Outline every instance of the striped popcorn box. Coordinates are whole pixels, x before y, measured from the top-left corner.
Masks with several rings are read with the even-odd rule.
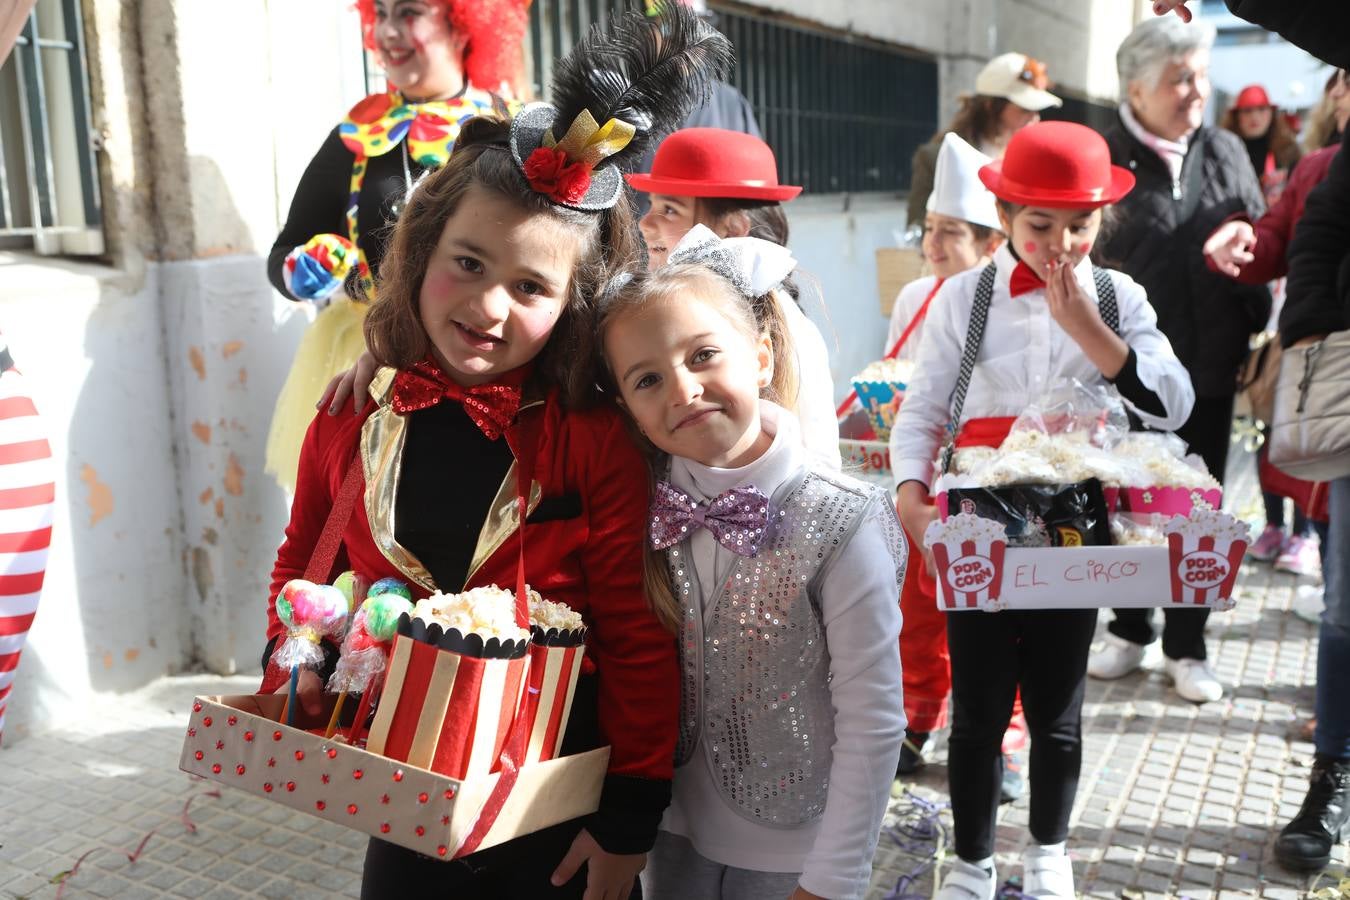
[[[1198,505],[1186,516],[1174,516],[1166,526],[1169,554],[1169,571],[1173,603],[1185,605],[1206,605],[1223,609],[1232,607],[1231,596],[1250,537],[1246,524],[1222,511]]]
[[[1001,608],[1000,599],[1007,528],[1000,523],[965,512],[931,523],[925,531],[924,542],[932,550],[940,587],[939,609],[976,609],[993,610]]]
[[[521,708],[532,720],[524,764],[553,759],[558,756],[567,725],[584,654],[585,627],[570,630],[544,629],[535,624],[532,628],[532,641],[529,649],[530,665],[526,704]]]
[[[529,640],[486,639],[405,615],[400,619],[383,692],[366,747],[369,751],[460,780],[494,772],[519,706],[527,679]]]

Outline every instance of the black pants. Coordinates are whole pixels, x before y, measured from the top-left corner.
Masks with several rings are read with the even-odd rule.
[[[583,866],[572,880],[562,887],[554,888],[548,880],[569,849],[582,824],[581,820],[574,820],[473,854],[463,860],[447,861],[432,858],[378,839],[371,839],[366,853],[361,892],[361,900],[418,900],[422,898],[446,900],[580,900],[586,889],[587,869]],[[641,900],[640,886],[636,883],[629,900]]]
[[[1190,452],[1199,454],[1216,479],[1223,481],[1231,438],[1234,403],[1234,396],[1197,398],[1191,417],[1176,433],[1187,442]],[[1206,608],[1181,608],[1164,607],[1163,615],[1162,649],[1167,658],[1206,660],[1207,652],[1204,640],[1204,629],[1210,610]],[[1108,627],[1110,633],[1137,644],[1146,645],[1155,639],[1151,618],[1152,610],[1147,608],[1114,609],[1115,618]]]
[[[1003,763],[1001,744],[1019,685],[1030,736],[1030,833],[1036,844],[1065,841],[1081,768],[1081,715],[1087,659],[1097,617],[1096,609],[947,613],[947,628],[952,677],[952,727],[949,743],[949,788],[953,810],[956,854],[968,862],[992,856]]]

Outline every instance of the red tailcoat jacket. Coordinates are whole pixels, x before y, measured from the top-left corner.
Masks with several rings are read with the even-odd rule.
[[[538,435],[530,510],[543,498],[579,496],[580,516],[525,525],[525,580],[545,598],[566,604],[582,615],[589,629],[585,656],[596,668],[600,739],[611,746],[609,772],[598,817],[609,822],[587,825],[609,852],[642,852],[648,849],[669,796],[678,721],[679,685],[675,639],[657,620],[643,592],[642,577],[649,490],[648,470],[613,407],[564,412],[554,391],[542,400],[526,400],[508,434],[516,439],[527,422]],[[394,539],[394,504],[407,421],[387,404],[394,370],[381,370],[371,388],[372,400],[360,416],[317,414],[303,443],[291,518],[273,570],[268,610],[268,639],[285,636],[275,610],[275,598],[286,581],[302,577],[354,454],[362,455],[365,488],[343,533],[343,551],[327,580],[349,567],[370,581],[392,576],[408,582],[417,598],[437,590],[427,570]],[[484,522],[464,589],[494,584],[513,590],[519,551],[516,463],[512,463]],[[282,685],[285,675],[273,666],[265,674],[261,691],[270,692]],[[457,470],[449,449],[445,478],[473,478],[475,473]]]

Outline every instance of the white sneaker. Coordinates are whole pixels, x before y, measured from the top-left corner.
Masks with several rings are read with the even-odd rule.
[[[1074,883],[1071,858],[1063,850],[1049,851],[1033,844],[1024,851],[1022,859],[1024,867],[1022,893],[1025,897],[1043,898],[1062,898],[1069,900],[1075,898]]]
[[[1165,672],[1173,681],[1176,692],[1183,698],[1196,703],[1202,703],[1220,699],[1223,695],[1223,688],[1206,661],[1194,659],[1173,660],[1165,657],[1164,664]]]
[[[1087,671],[1091,677],[1106,680],[1118,679],[1138,669],[1141,665],[1145,655],[1146,647],[1108,633],[1105,638],[1105,644],[1102,649],[1091,654],[1088,662]]]
[[[935,900],[994,900],[997,884],[996,875],[992,867],[987,870],[958,858],[957,858],[943,880],[941,887],[935,895]]]
[[[1292,612],[1299,618],[1313,624],[1320,624],[1321,618],[1325,609],[1324,590],[1323,584],[1299,584],[1296,588],[1296,592],[1291,605]]]

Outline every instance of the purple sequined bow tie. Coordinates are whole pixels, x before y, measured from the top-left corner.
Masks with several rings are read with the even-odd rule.
[[[657,483],[650,521],[651,542],[654,549],[664,549],[677,543],[690,534],[692,529],[699,526],[707,528],[722,546],[742,557],[755,556],[764,539],[768,520],[768,498],[755,487],[738,487],[724,492],[706,504],[699,503],[666,481]]]

